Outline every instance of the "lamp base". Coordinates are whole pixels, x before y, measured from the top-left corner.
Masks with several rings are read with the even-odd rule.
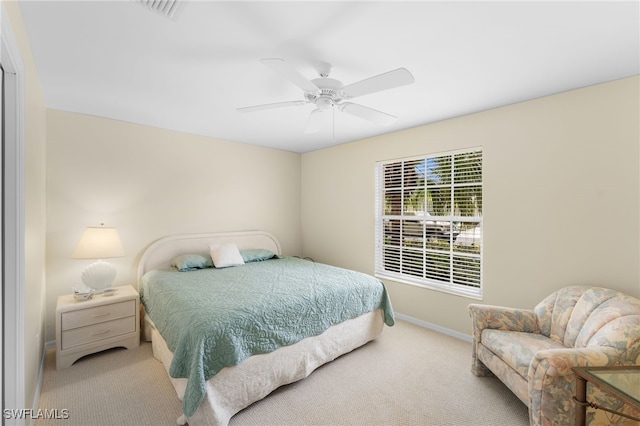
[[[116,276],[116,270],[114,266],[108,262],[102,260],[98,260],[85,268],[81,275],[82,281],[86,286],[96,291],[101,291],[107,288],[110,288]]]

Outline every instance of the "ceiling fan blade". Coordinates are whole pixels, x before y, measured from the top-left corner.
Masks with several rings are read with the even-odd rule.
[[[282,59],[276,58],[266,58],[261,60],[262,63],[271,68],[280,74],[285,78],[306,92],[316,93],[319,89],[316,85],[302,75],[288,63]]]
[[[344,93],[346,98],[352,98],[393,88],[413,83],[415,80],[412,74],[406,68],[398,68],[398,69],[374,76],[345,86],[342,90]]]
[[[295,101],[289,101],[273,103],[253,106],[246,107],[242,107],[235,109],[239,112],[251,112],[270,109],[293,106],[300,106],[305,104],[308,102],[300,100]]]
[[[344,112],[376,123],[385,126],[389,125],[396,121],[397,117],[393,116],[371,108],[348,102],[340,104],[340,110]]]
[[[304,133],[307,134],[311,133],[315,133],[319,131],[322,124],[322,120],[324,111],[318,109],[314,109],[311,113],[307,122],[306,129],[305,127]]]

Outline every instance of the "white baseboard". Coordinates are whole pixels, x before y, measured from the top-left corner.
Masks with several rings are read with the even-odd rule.
[[[396,312],[395,315],[396,318],[406,321],[425,328],[430,329],[449,336],[472,343],[472,336],[432,323],[418,319]]]
[[[41,362],[37,385],[33,401],[33,412],[37,412],[39,405],[39,401],[42,388],[44,373],[46,362],[46,358],[48,350],[56,345],[56,340],[46,342],[44,347],[43,354]],[[32,418],[30,424],[33,426],[35,422],[35,418]]]

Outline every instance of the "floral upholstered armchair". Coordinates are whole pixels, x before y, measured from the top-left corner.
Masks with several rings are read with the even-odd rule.
[[[575,387],[575,378],[571,367],[640,364],[640,300],[610,289],[595,287],[572,286],[561,289],[551,294],[531,310],[509,308],[476,304],[469,305],[469,312],[472,319],[472,372],[477,376],[496,376],[529,407],[530,425],[573,425],[575,413],[574,393]],[[588,386],[588,399],[604,407],[625,411],[621,403]],[[609,418],[607,422],[614,423],[620,420],[624,423],[624,417]],[[594,412],[589,410],[587,424],[594,419]],[[630,412],[636,417],[640,413]]]

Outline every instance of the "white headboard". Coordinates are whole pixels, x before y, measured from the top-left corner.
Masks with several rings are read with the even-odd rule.
[[[210,251],[209,246],[215,244],[235,243],[241,249],[267,249],[279,255],[282,253],[279,241],[272,234],[262,231],[242,231],[236,232],[189,234],[183,234],[167,236],[153,242],[144,252],[139,263],[137,277],[138,284],[143,274],[152,269],[169,268],[172,259],[181,254],[200,254],[208,256]]]

